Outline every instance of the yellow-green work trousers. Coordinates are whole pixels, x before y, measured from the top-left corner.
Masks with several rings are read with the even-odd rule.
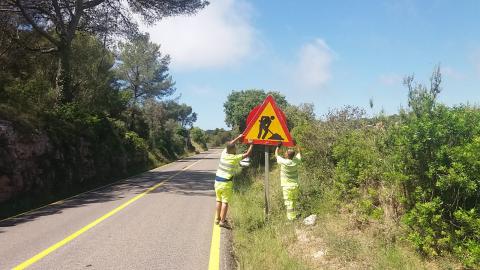
[[[297,218],[297,205],[299,194],[299,190],[297,186],[284,186],[282,187],[283,191],[283,197],[287,212],[287,219],[289,220],[293,220]]]

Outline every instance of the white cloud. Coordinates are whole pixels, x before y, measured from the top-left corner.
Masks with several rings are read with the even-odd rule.
[[[389,73],[387,74],[383,74],[379,76],[379,79],[378,79],[380,83],[386,86],[392,86],[401,85],[403,79],[401,75],[393,73]]]
[[[242,0],[212,0],[208,6],[193,16],[180,16],[167,18],[161,21],[155,26],[144,29],[149,32],[153,41],[162,45],[162,51],[171,55],[172,59],[172,66],[178,70],[189,70],[203,68],[219,68],[234,65],[240,62],[251,53],[255,46],[257,33],[251,22],[251,17],[254,11],[250,4]]]
[[[331,64],[334,58],[334,53],[328,46],[324,40],[318,38],[313,41],[305,44],[300,48],[294,74],[298,83],[305,88],[310,89],[318,89],[324,87],[331,78]]]

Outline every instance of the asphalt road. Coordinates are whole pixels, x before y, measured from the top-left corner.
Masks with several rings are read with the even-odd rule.
[[[27,269],[208,269],[213,227],[215,198],[213,188],[214,175],[217,167],[220,150],[216,149],[161,167],[101,189],[85,193],[78,196],[14,218],[0,222],[0,269],[10,269],[26,261],[34,262]],[[37,261],[34,256],[46,250],[48,254]],[[162,183],[161,185],[145,194],[148,189]],[[61,242],[61,246],[51,246]],[[71,235],[80,231],[79,235]],[[90,224],[101,219],[100,222]]]

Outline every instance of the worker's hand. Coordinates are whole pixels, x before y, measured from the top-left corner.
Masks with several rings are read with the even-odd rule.
[[[248,144],[253,144],[253,139],[249,139],[248,142]]]

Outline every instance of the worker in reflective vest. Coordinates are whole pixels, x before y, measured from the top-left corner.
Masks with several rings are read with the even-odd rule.
[[[287,149],[287,150],[282,158],[279,153],[281,144],[279,144],[276,149],[275,152],[277,163],[280,164],[280,177],[283,194],[284,203],[286,207],[288,220],[293,220],[297,218],[297,203],[299,194],[298,183],[298,166],[301,162],[301,157],[300,148],[297,144],[297,152],[293,149]]]
[[[216,174],[215,182],[216,204],[216,223],[222,227],[231,228],[226,219],[228,208],[228,204],[231,199],[233,191],[233,185],[232,178],[237,172],[241,170],[239,163],[241,160],[247,157],[251,154],[253,147],[252,141],[249,141],[249,148],[244,154],[236,154],[236,148],[235,143],[244,136],[240,134],[237,138],[227,143],[226,147],[221,154],[219,165]]]

